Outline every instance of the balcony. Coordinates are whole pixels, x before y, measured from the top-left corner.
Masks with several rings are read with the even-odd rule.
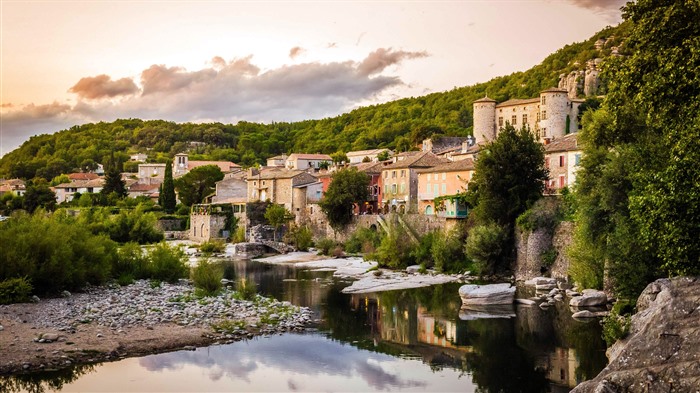
[[[418,199],[424,201],[426,201],[433,200],[436,196],[434,193],[419,193],[418,195]]]

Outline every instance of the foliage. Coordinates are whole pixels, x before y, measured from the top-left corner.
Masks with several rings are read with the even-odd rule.
[[[377,160],[380,161],[385,161],[389,159],[390,157],[389,151],[387,150],[380,152],[377,156]]]
[[[110,275],[110,271],[116,254],[116,244],[104,235],[94,235],[86,227],[79,225],[76,219],[61,212],[50,214],[38,209],[33,215],[25,214],[17,214],[0,226],[0,280],[22,277],[26,277],[30,280],[37,294],[54,294],[66,289],[71,290],[81,289],[87,283],[95,285],[104,283]]]
[[[554,263],[555,262],[558,255],[558,251],[553,247],[550,247],[542,252],[540,256],[541,257],[542,265],[543,266],[547,268],[551,267]]]
[[[212,240],[201,243],[198,247],[199,251],[205,253],[222,253],[225,249],[225,243],[220,240]]]
[[[343,151],[339,151],[337,152],[330,155],[330,156],[334,164],[348,163],[349,161],[348,157],[347,157],[346,153],[342,152]]]
[[[411,249],[410,255],[414,262],[414,264],[418,264],[424,268],[432,268],[434,265],[434,261],[432,255],[432,250],[435,238],[441,235],[436,231],[432,231],[427,233],[421,237],[416,245]]]
[[[609,347],[613,345],[617,340],[625,338],[629,334],[631,323],[631,316],[622,314],[615,308],[613,308],[608,316],[604,317],[602,322],[603,330],[603,338],[608,346]]]
[[[34,212],[36,209],[41,208],[48,210],[53,210],[56,205],[56,198],[55,194],[48,186],[46,182],[40,179],[36,179],[36,180],[27,185],[25,194],[23,196],[23,202],[22,207],[30,213]]]
[[[318,248],[320,256],[321,255],[331,255],[331,251],[335,249],[338,245],[338,242],[332,239],[328,238],[322,238],[324,239],[319,239],[316,243],[316,247]]]
[[[287,243],[292,245],[299,251],[307,251],[309,247],[313,246],[313,236],[311,230],[306,226],[301,226],[292,224],[289,230],[285,235],[284,240]]]
[[[355,167],[339,170],[333,174],[331,182],[320,203],[320,207],[326,216],[331,227],[336,231],[341,230],[350,223],[353,215],[353,204],[359,204],[367,200],[369,195],[368,187],[370,178],[366,173],[358,171]]]
[[[178,281],[179,279],[188,277],[189,273],[189,269],[187,265],[187,257],[184,251],[179,247],[170,247],[164,241],[155,245],[150,252],[149,257],[151,278],[157,280],[173,283]]]
[[[107,225],[106,230],[112,240],[122,243],[133,241],[143,244],[155,243],[164,240],[164,234],[156,228],[157,216],[153,213],[145,212],[146,206],[140,204],[136,209],[130,210],[122,209],[119,214],[113,217]]]
[[[143,250],[139,244],[134,242],[128,242],[119,247],[115,261],[112,267],[112,275],[117,278],[118,282],[123,285],[131,283],[135,279],[142,279],[150,277],[150,269],[148,256],[144,254]]]
[[[191,278],[197,291],[204,296],[214,296],[221,290],[222,286],[221,281],[224,275],[223,269],[220,264],[210,262],[207,258],[202,258],[197,265],[191,271]]]
[[[290,221],[294,219],[294,215],[282,205],[273,203],[268,205],[265,211],[264,217],[267,222],[275,228],[275,233],[274,231],[273,237],[276,242],[277,238],[277,234],[281,226]]]
[[[11,278],[0,281],[0,304],[6,304],[28,302],[33,288],[30,280],[26,277],[20,277],[18,278]]]
[[[257,294],[257,290],[255,282],[250,280],[246,280],[244,277],[236,281],[236,298],[242,300],[254,300]]]
[[[431,249],[431,255],[434,262],[434,267],[438,272],[449,273],[462,273],[470,266],[470,262],[466,257],[464,249],[464,238],[459,226],[447,232],[437,232],[434,237]]]
[[[474,263],[474,267],[478,274],[487,274],[491,273],[503,258],[508,246],[506,230],[501,226],[494,223],[480,225],[472,228],[466,241],[465,248],[465,253]]]
[[[386,267],[394,269],[402,269],[412,264],[411,251],[415,246],[414,242],[409,240],[410,238],[406,232],[406,229],[401,225],[396,225],[390,222],[388,225],[388,233],[382,238],[381,242],[376,251],[367,257],[372,260],[376,260],[381,267]]]
[[[163,208],[166,213],[171,214],[174,212],[177,204],[175,192],[174,183],[172,175],[172,162],[168,161],[166,165],[163,182],[161,186],[161,190],[159,196],[159,203]]]
[[[345,251],[349,253],[364,253],[366,254],[374,252],[381,242],[381,236],[379,231],[368,228],[361,228],[356,230],[344,244]]]
[[[516,220],[516,224],[521,230],[525,231],[532,232],[538,229],[543,229],[552,234],[558,222],[559,212],[559,203],[556,197],[545,197],[534,203],[533,206],[520,215]]]
[[[245,242],[245,227],[241,226],[237,227],[232,236],[231,242],[234,243],[238,243]]]
[[[183,205],[191,206],[202,202],[206,196],[210,195],[215,189],[215,183],[223,179],[224,176],[219,167],[215,165],[204,165],[206,166],[197,167],[175,180],[174,184]]]
[[[108,195],[114,193],[121,198],[125,197],[127,194],[125,183],[121,178],[121,174],[123,165],[123,161],[113,153],[109,156],[105,157],[104,166],[105,173],[104,178],[104,185],[101,191],[102,194]]]

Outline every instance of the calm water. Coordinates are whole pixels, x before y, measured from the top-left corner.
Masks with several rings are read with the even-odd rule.
[[[226,274],[230,278],[244,277],[257,283],[259,292],[283,300],[311,308],[320,320],[318,332],[261,337],[244,342],[122,360],[117,362],[77,367],[53,373],[22,375],[0,379],[0,391],[61,392],[110,391],[129,392],[152,391],[363,391],[396,390],[410,391],[567,392],[579,382],[594,377],[606,364],[598,321],[583,323],[574,321],[564,304],[544,312],[535,306],[489,310],[500,318],[483,318],[483,313],[460,310],[461,302],[457,293],[458,283],[419,289],[347,296],[339,291],[349,283],[333,280],[332,273],[299,270],[286,266],[276,266],[247,261],[236,261],[229,264]]]

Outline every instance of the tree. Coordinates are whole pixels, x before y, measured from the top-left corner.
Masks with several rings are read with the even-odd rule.
[[[56,203],[56,195],[49,187],[47,183],[42,179],[37,178],[32,183],[27,186],[26,191],[23,197],[23,208],[32,214],[37,208],[44,208],[48,210],[54,210]]]
[[[544,183],[548,178],[548,172],[544,165],[544,147],[536,141],[532,133],[526,127],[518,131],[508,123],[494,141],[486,146],[476,162],[475,174],[469,184],[467,198],[474,207],[474,214],[479,225],[499,225],[505,236],[489,236],[488,239],[494,241],[503,241],[500,261],[505,261],[513,247],[515,220],[541,197],[544,187]],[[483,269],[505,268],[493,263],[493,255],[488,260],[483,258]]]
[[[264,217],[270,225],[272,225],[275,229],[273,236],[274,241],[277,241],[277,233],[280,227],[291,220],[293,220],[295,216],[288,210],[282,205],[276,204],[272,204],[268,205],[265,211]]]
[[[127,194],[125,183],[121,178],[122,166],[122,162],[112,153],[111,155],[105,158],[104,163],[105,172],[104,181],[104,186],[100,193],[107,195],[114,193],[121,198],[125,197]]]
[[[181,201],[184,205],[191,206],[202,202],[204,198],[212,193],[215,189],[215,183],[223,179],[224,175],[219,167],[215,165],[204,165],[206,166],[197,167],[181,177],[175,180],[174,184]]]
[[[172,162],[169,161],[166,165],[164,176],[164,180],[161,186],[161,190],[160,195],[159,202],[167,214],[172,214],[175,210],[177,204],[176,199],[173,177],[172,176]]]
[[[370,179],[366,173],[358,171],[355,167],[343,169],[334,173],[329,186],[320,203],[321,208],[334,230],[340,230],[350,223],[352,216],[353,204],[359,204],[367,200],[369,195],[368,188]]]
[[[347,157],[346,153],[342,152],[343,151],[339,151],[330,155],[332,160],[334,164],[348,163],[349,161],[348,157]]]
[[[389,159],[389,152],[388,150],[384,150],[377,155],[377,160],[380,161],[385,161]]]

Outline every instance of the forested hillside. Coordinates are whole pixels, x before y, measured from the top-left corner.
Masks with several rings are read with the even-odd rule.
[[[267,157],[290,152],[327,153],[383,147],[400,150],[410,149],[425,138],[435,134],[464,137],[472,132],[472,102],[486,95],[500,102],[512,98],[533,98],[543,89],[557,85],[560,75],[582,67],[590,59],[610,56],[610,46],[617,46],[624,41],[628,27],[624,24],[605,29],[586,41],[565,46],[529,70],[495,78],[487,82],[419,97],[402,99],[382,104],[360,108],[333,118],[286,123],[264,124],[241,122],[235,125],[218,123],[182,124],[160,120],[121,119],[110,123],[103,122],[78,126],[52,134],[33,137],[20,147],[0,158],[0,177],[16,177],[28,179],[38,176],[49,180],[62,173],[90,167],[111,153],[125,161],[129,154],[139,152],[148,153],[149,161],[164,162],[178,152],[189,151],[191,159],[228,160],[247,166],[263,163]],[[609,38],[604,49],[596,50],[594,44],[598,38]],[[205,142],[206,145],[192,148],[188,142]]]

